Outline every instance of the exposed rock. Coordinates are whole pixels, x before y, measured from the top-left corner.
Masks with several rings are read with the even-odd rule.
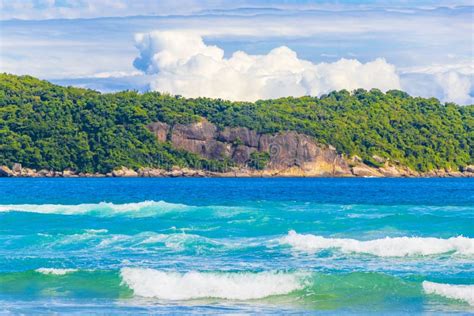
[[[201,172],[200,174],[197,170],[187,168],[183,168],[182,170],[181,168],[182,176],[187,177],[196,177],[201,176]]]
[[[13,172],[21,174],[22,170],[22,165],[19,163],[14,163],[12,167],[12,170]]]
[[[7,166],[0,166],[0,177],[10,177],[14,176],[14,172]]]
[[[96,174],[92,173],[86,173],[82,172],[77,176],[81,177],[90,178],[96,177]]]
[[[295,167],[300,168],[298,172],[313,176],[351,175],[351,171],[344,158],[336,152],[335,148],[318,144],[309,136],[293,132],[287,132],[275,134],[261,134],[243,127],[229,128],[219,131],[215,125],[205,120],[187,125],[178,124],[166,131],[171,134],[171,141],[174,147],[192,152],[205,158],[215,160],[230,159],[241,168],[246,166],[250,161],[252,152],[256,151],[270,153],[270,159],[267,169],[276,170],[280,173],[287,169],[291,169],[287,173],[294,174],[296,169],[291,168]],[[147,127],[156,134],[163,134],[167,126],[153,123]],[[157,140],[163,139],[160,135]]]
[[[65,170],[60,174],[64,177],[76,177],[78,176],[73,170],[67,169]]]
[[[199,122],[186,125],[180,124],[176,124],[173,129],[172,133],[172,137],[181,138],[192,140],[196,140],[207,141],[216,139],[217,133],[217,127],[213,124],[205,120],[202,120]]]
[[[402,177],[406,176],[406,173],[402,171],[398,168],[394,166],[391,166],[387,165],[378,169],[382,174],[383,176],[388,177]]]
[[[377,155],[373,155],[372,158],[378,163],[382,164],[386,162],[386,159]]]
[[[469,165],[464,168],[464,172],[474,173],[474,165]]]
[[[195,176],[198,177],[205,177],[209,175],[204,171],[202,170],[197,170]]]
[[[244,145],[248,147],[258,147],[259,140],[259,136],[256,131],[250,130],[246,128],[242,127],[238,127],[236,128],[225,128],[223,131],[219,132],[218,139],[220,141],[230,143],[237,145]]]
[[[183,171],[181,169],[175,168],[174,169],[166,173],[166,176],[173,177],[179,177],[183,176]]]
[[[351,158],[351,162],[356,163],[361,163],[363,162],[362,158],[358,157],[360,156],[355,155]]]
[[[464,177],[465,175],[465,174],[459,171],[452,171],[446,174],[447,177],[456,177],[454,178]]]
[[[138,175],[141,177],[159,177],[164,175],[165,171],[166,170],[161,169],[149,168],[142,168],[138,170]]]
[[[319,175],[325,176],[337,174],[343,175],[345,174],[349,175],[350,171],[349,167],[341,155],[338,154],[334,148],[324,147],[316,142],[309,136],[293,132],[287,132],[274,135],[265,134],[260,137],[259,146],[259,151],[265,151],[270,153],[270,162],[269,167],[275,169],[285,169],[294,167],[298,167],[307,174],[312,176]]]
[[[366,165],[361,165],[363,164],[352,167],[352,172],[355,176],[364,177],[379,177],[384,175],[379,172],[379,171]]]
[[[121,169],[117,169],[112,171],[112,176],[115,177],[137,177],[138,175],[139,174],[135,171],[131,169],[124,167],[119,168]]]
[[[113,177],[121,177],[125,174],[124,173],[122,169],[117,169],[119,170],[113,170],[111,174],[112,174]],[[85,174],[81,173],[78,175],[82,176]]]
[[[250,156],[252,152],[257,151],[257,149],[253,147],[251,147],[244,145],[239,145],[234,148],[232,155],[232,160],[238,164],[243,165],[249,161],[251,157]]]
[[[104,174],[98,173],[80,173],[76,174],[70,170],[65,170],[61,172],[43,169],[39,171],[23,167],[21,173],[17,173],[6,166],[0,166],[0,176],[23,177],[244,177],[311,177],[330,176],[345,177],[349,176],[370,177],[474,177],[474,173],[466,171],[465,167],[462,172],[449,170],[433,170],[423,173],[419,173],[404,166],[390,165],[387,162],[383,168],[373,168],[362,163],[353,166],[349,172],[345,168],[319,160],[313,163],[307,161],[303,167],[296,165],[280,169],[268,168],[261,170],[252,169],[245,166],[232,167],[230,171],[226,172],[215,172],[185,168],[175,167],[170,171],[157,168],[142,168],[136,171],[123,167],[112,172]]]
[[[172,129],[171,140],[174,147],[192,152],[208,159],[217,159],[230,158],[232,154],[232,144],[223,142],[217,140],[217,130],[216,126],[204,120],[200,122],[187,125],[178,124]]]
[[[38,176],[43,177],[52,177],[56,174],[54,172],[46,169],[42,169],[37,172]]]
[[[163,142],[167,141],[168,134],[170,128],[168,124],[160,122],[156,122],[149,124],[147,127],[150,131],[154,133],[155,136],[159,141]]]
[[[225,128],[221,131],[213,124],[203,119],[199,122],[185,125],[177,124],[173,127],[161,122],[156,122],[146,126],[156,137],[161,142],[170,141],[175,148],[181,149],[192,152],[208,159],[218,160],[231,159],[236,165],[227,172],[216,172],[176,167],[169,171],[157,168],[142,168],[137,171],[124,167],[117,169],[105,174],[95,173],[82,173],[76,174],[73,170],[55,171],[43,169],[38,171],[23,167],[18,163],[13,165],[12,170],[7,166],[0,166],[0,177],[140,177],[275,177],[311,177],[330,176],[345,177],[349,176],[370,177],[474,177],[474,165],[469,165],[463,168],[462,172],[442,169],[420,173],[400,164],[393,160],[374,155],[372,157],[377,163],[384,164],[379,168],[371,167],[365,164],[360,157],[354,156],[349,159],[338,153],[333,146],[319,144],[310,136],[291,131],[272,134],[263,134],[243,127]],[[269,154],[270,158],[264,170],[256,170],[248,167],[251,160],[251,154],[256,151]]]
[[[23,177],[37,177],[38,175],[35,169],[26,168],[22,168],[21,175]]]
[[[423,174],[423,177],[431,178],[432,177],[437,177],[437,175],[436,171],[432,170],[428,171]]]

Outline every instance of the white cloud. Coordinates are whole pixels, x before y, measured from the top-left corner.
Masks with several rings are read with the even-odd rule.
[[[474,90],[474,64],[472,60],[462,60],[452,64],[436,64],[420,67],[413,67],[401,69],[402,77],[402,88],[415,95],[427,97],[436,96],[446,102],[454,102],[460,104],[474,104],[474,97],[471,95]]]
[[[260,13],[276,13],[280,10],[302,11],[317,10],[342,11],[347,10],[366,10],[381,9],[391,12],[413,13],[418,9],[433,9],[441,7],[448,7],[453,8],[464,5],[471,5],[473,0],[435,0],[401,1],[379,0],[375,1],[331,0],[324,1],[318,0],[297,1],[275,0],[270,1],[266,0],[215,0],[209,1],[197,0],[77,0],[0,0],[0,18],[5,20],[10,19],[33,19],[90,18],[120,16],[147,15],[185,15],[195,13],[210,13],[248,15],[252,15]]]
[[[298,58],[297,53],[285,46],[275,48],[265,55],[251,55],[239,50],[229,58],[224,58],[224,51],[219,47],[205,44],[202,37],[193,33],[170,31],[156,31],[149,33],[136,35],[136,42],[141,55],[134,62],[135,66],[149,74],[154,74],[154,78],[150,84],[151,89],[191,97],[203,96],[246,101],[287,96],[318,95],[334,90],[363,88],[367,89],[376,88],[383,90],[400,89],[400,82],[394,66],[382,59],[378,59],[364,64],[354,59],[342,59],[333,63],[321,63],[317,64]]]
[[[457,103],[462,104],[474,103],[474,99],[470,95],[471,88],[473,84],[472,76],[463,75],[458,72],[452,71],[436,74],[436,81],[443,87],[443,91],[444,95],[443,99],[449,101]]]
[[[474,90],[473,79],[473,61],[472,30],[472,7],[455,7],[462,2],[423,0],[423,8],[413,9],[413,2],[403,1],[393,6],[393,1],[383,0],[379,1],[367,0],[365,6],[353,5],[351,0],[327,1],[328,7],[320,1],[295,2],[259,0],[248,2],[244,0],[229,1],[219,0],[206,2],[195,0],[165,1],[137,0],[0,0],[0,72],[31,75],[46,79],[74,84],[91,79],[89,87],[101,90],[126,89],[125,79],[133,78],[130,88],[136,87],[133,82],[139,77],[132,63],[137,53],[133,45],[133,34],[140,32],[148,33],[156,29],[198,34],[207,40],[200,48],[216,46],[214,50],[220,54],[224,49],[226,57],[212,57],[220,65],[229,64],[230,54],[242,48],[250,61],[260,56],[255,54],[268,54],[271,48],[287,45],[298,53],[299,64],[309,69],[317,68],[319,74],[324,77],[310,82],[308,73],[279,76],[281,93],[313,93],[311,89],[322,91],[328,86],[336,86],[340,79],[330,79],[336,76],[337,65],[344,64],[339,58],[351,59],[341,68],[343,73],[368,73],[368,62],[383,56],[390,64],[395,65],[402,89],[415,96],[434,97],[449,101],[473,103]],[[144,57],[140,69],[150,66],[149,72],[153,74],[140,79],[140,86],[151,78],[165,78],[165,72],[160,70],[157,63],[149,63],[151,57],[159,48],[150,47],[149,57]],[[234,88],[250,92],[261,89],[254,86],[257,81],[252,74],[248,84],[240,78],[246,74],[239,73]],[[157,17],[78,19],[41,21],[47,18],[66,18],[131,15],[161,15]],[[457,8],[433,10],[429,8],[448,4]],[[189,49],[191,55],[182,57],[181,61],[194,56],[200,47]],[[199,78],[198,74],[180,68],[182,73]],[[12,17],[40,20],[36,21],[7,20]],[[321,62],[326,62],[331,72],[324,73]],[[362,82],[363,78],[350,79],[349,84]],[[199,81],[205,91],[209,79]],[[258,92],[256,98],[274,94]],[[256,68],[269,56],[254,63]],[[182,76],[183,83],[195,82]],[[466,89],[467,80],[471,83],[470,93]],[[170,52],[171,42],[164,46]],[[174,55],[182,50],[172,49]],[[168,75],[177,82],[177,76]],[[306,66],[305,61],[311,62],[312,66]],[[404,9],[390,10],[394,6]],[[254,9],[260,6],[268,9]],[[140,48],[142,55],[146,48]],[[220,77],[227,73],[222,70]],[[307,85],[314,84],[318,89]],[[358,59],[363,65],[352,59]]]

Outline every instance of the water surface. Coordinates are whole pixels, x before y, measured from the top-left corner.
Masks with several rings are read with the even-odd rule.
[[[0,179],[0,312],[29,313],[211,313],[324,313],[365,312],[422,313],[474,312],[474,181],[469,179],[120,179]]]

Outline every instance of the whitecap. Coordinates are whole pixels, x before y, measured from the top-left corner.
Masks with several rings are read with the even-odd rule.
[[[75,269],[56,268],[39,268],[34,271],[41,273],[41,274],[52,275],[65,275],[69,273],[77,272],[79,270]]]
[[[106,229],[85,229],[84,231],[87,233],[93,234],[97,234],[108,233],[108,230]]]
[[[294,249],[307,252],[312,253],[327,249],[337,249],[344,252],[364,253],[384,257],[424,256],[448,253],[452,253],[464,255],[474,255],[474,239],[460,236],[446,239],[427,237],[384,237],[386,238],[363,241],[353,239],[339,238],[330,238],[309,234],[299,234],[292,230],[284,237],[278,240],[282,244],[290,245]]]
[[[62,204],[22,204],[0,205],[0,212],[12,212],[10,211],[49,214],[74,215],[85,215],[90,214],[108,216],[124,214],[138,217],[143,216],[151,216],[162,213],[177,211],[181,211],[194,208],[191,206],[180,204],[169,203],[162,201],[143,201],[143,202],[119,204],[105,202],[86,204],[78,204],[74,205]]]
[[[474,285],[457,285],[437,283],[426,281],[425,280],[422,284],[424,292],[428,294],[433,294],[441,296],[452,299],[461,300],[467,302],[469,305],[474,306]]]
[[[162,299],[167,300],[185,300],[205,298],[215,298],[235,300],[242,300],[259,299],[275,295],[283,295],[301,289],[305,286],[305,275],[301,273],[264,272],[256,273],[247,272],[237,273],[198,272],[194,271],[184,273],[160,271],[159,270],[140,268],[121,268],[121,276],[123,281],[137,296]]]

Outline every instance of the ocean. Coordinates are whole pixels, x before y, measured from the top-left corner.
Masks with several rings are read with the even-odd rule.
[[[363,314],[474,313],[474,179],[292,179],[288,178],[246,179],[170,178],[90,178],[53,179],[37,178],[2,178],[0,182],[0,314],[49,314],[54,313],[83,314],[281,314]]]

